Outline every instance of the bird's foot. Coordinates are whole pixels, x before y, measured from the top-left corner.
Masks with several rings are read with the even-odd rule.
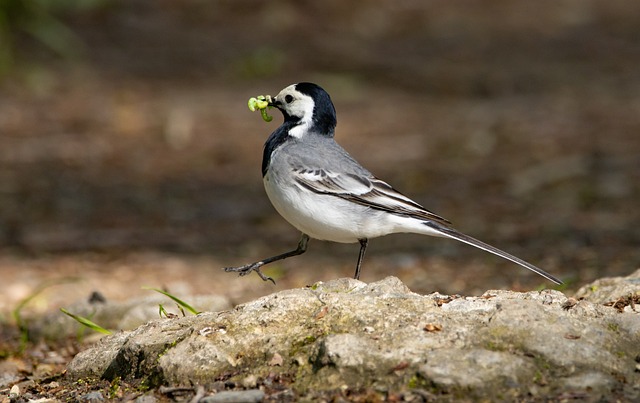
[[[256,262],[254,263],[245,265],[237,267],[228,267],[224,268],[224,272],[236,272],[240,276],[245,276],[254,271],[258,274],[263,281],[271,281],[275,286],[275,280],[271,277],[268,276],[261,272],[260,267],[264,265],[264,262]]]

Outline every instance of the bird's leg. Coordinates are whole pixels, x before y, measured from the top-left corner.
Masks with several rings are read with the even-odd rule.
[[[224,268],[225,272],[237,272],[240,276],[244,276],[248,274],[252,271],[255,271],[264,282],[268,280],[276,284],[272,277],[267,276],[260,271],[260,267],[273,262],[302,254],[306,251],[308,242],[310,238],[307,234],[302,234],[302,237],[296,249],[276,256],[270,257],[260,261],[253,263],[237,267],[228,267]]]
[[[361,266],[366,250],[368,243],[368,239],[364,238],[359,240],[359,242],[361,246],[355,272],[354,279],[358,280],[360,276]]]

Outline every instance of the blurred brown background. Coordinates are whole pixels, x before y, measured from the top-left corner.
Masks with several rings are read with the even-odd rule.
[[[8,310],[43,284],[52,284],[33,305],[46,310],[98,290],[111,299],[141,294],[140,285],[164,286],[178,294],[221,292],[238,302],[276,290],[352,275],[359,247],[313,241],[307,253],[266,270],[279,281],[275,287],[252,275],[243,279],[219,270],[223,266],[243,264],[294,248],[300,234],[275,213],[263,191],[260,172],[262,145],[281,117],[268,124],[246,108],[248,97],[276,93],[285,86],[300,81],[315,81],[331,94],[338,112],[337,140],[371,171],[426,207],[453,221],[457,228],[515,254],[568,281],[570,291],[597,277],[630,273],[640,265],[640,3],[625,1],[336,1],[269,1],[34,0],[3,2],[0,101],[0,276],[4,288],[0,309]],[[489,288],[529,289],[552,284],[510,263],[456,242],[413,235],[398,235],[371,240],[361,279],[368,282],[396,274],[416,292],[480,293]]]

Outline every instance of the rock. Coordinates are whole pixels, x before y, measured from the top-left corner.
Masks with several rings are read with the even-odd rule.
[[[639,269],[627,277],[618,277],[602,278],[588,285],[581,287],[576,294],[575,297],[599,304],[604,304],[617,301],[628,296],[637,296],[635,303],[640,303],[640,269]],[[631,311],[633,310],[631,303],[622,308]],[[640,305],[635,310],[640,312]]]
[[[10,386],[10,385],[17,386],[16,383],[21,380],[26,369],[24,364],[17,360],[10,358],[4,358],[0,360],[0,389],[4,389]]]
[[[154,396],[149,394],[145,394],[136,398],[134,401],[134,403],[155,403],[159,400],[154,397]]]
[[[492,385],[494,388],[496,383],[505,388],[517,386],[526,387],[535,376],[536,367],[533,362],[525,357],[519,357],[506,352],[479,349],[461,350],[444,348],[436,350],[426,356],[426,363],[421,365],[418,370],[418,374],[424,379],[428,379],[436,385],[447,388],[453,386],[479,390],[485,389],[485,385]]]
[[[600,399],[634,400],[640,397],[640,374],[636,370],[640,341],[640,315],[635,311],[624,311],[585,300],[571,300],[560,292],[547,290],[523,293],[508,291],[489,291],[478,297],[444,296],[436,293],[424,296],[413,293],[397,278],[390,277],[369,285],[353,279],[341,279],[304,288],[282,291],[239,306],[232,310],[149,322],[132,331],[121,332],[103,339],[93,347],[77,355],[68,367],[67,376],[71,379],[95,377],[143,382],[147,385],[205,385],[210,390],[219,388],[222,379],[226,388],[241,386],[265,390],[270,397],[274,393],[295,394],[296,398],[312,399],[332,391],[362,391],[408,397],[441,395],[495,400],[549,399],[579,396]]]
[[[20,389],[18,385],[16,384],[11,387],[9,394],[10,399],[17,399],[20,395]]]
[[[104,397],[102,396],[101,392],[97,391],[94,391],[81,396],[77,397],[78,401],[83,402],[100,402],[105,401]]]
[[[244,388],[248,389],[252,389],[257,387],[258,382],[258,378],[254,375],[250,375],[245,378],[241,380],[241,384]]]
[[[265,393],[263,391],[256,389],[240,391],[223,391],[211,396],[203,397],[205,398],[200,399],[199,403],[257,403],[263,401],[265,397]]]

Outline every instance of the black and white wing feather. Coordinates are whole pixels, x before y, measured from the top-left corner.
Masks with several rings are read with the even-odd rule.
[[[353,173],[338,173],[323,169],[307,169],[299,167],[293,169],[293,176],[296,183],[305,188],[315,193],[335,196],[373,209],[380,210],[393,214],[407,216],[426,221],[434,222],[449,228],[451,223],[446,219],[431,212],[399,192],[385,182],[372,176],[366,176]]]

